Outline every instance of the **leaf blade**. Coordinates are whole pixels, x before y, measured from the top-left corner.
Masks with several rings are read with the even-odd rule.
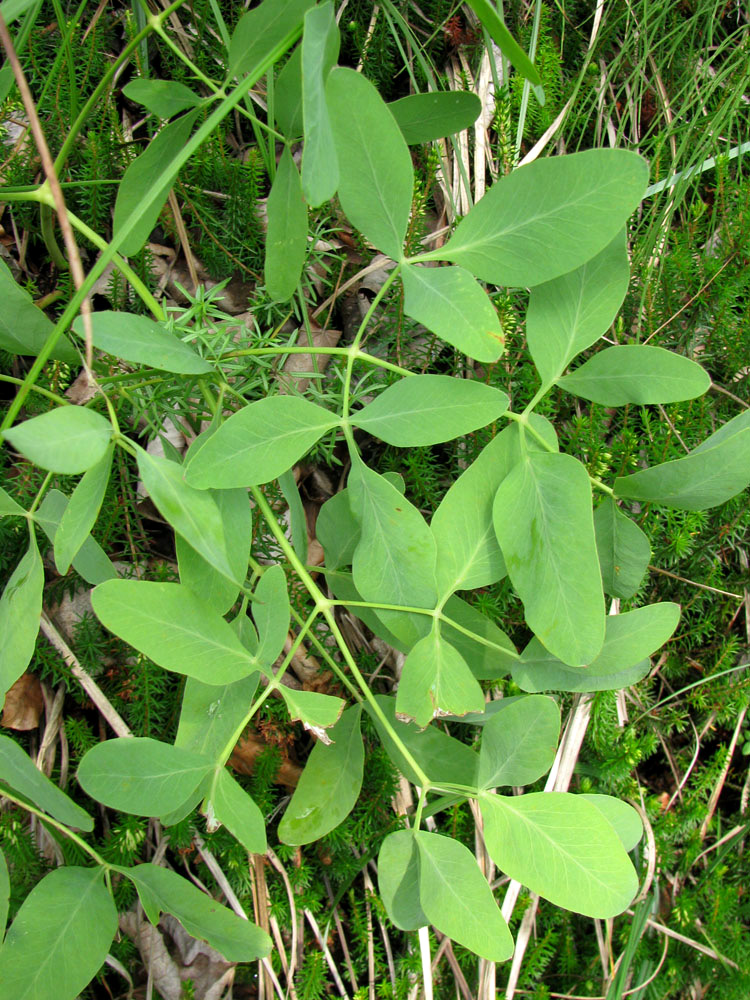
[[[558,384],[569,392],[605,406],[642,405],[654,403],[670,403],[691,399],[704,394],[712,384],[709,375],[700,365],[690,359],[659,347],[647,345],[619,345],[600,351],[573,372],[559,379]]]

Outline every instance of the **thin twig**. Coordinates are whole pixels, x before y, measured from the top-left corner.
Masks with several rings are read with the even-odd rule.
[[[123,737],[133,737],[132,732],[101,689],[81,665],[45,612],[42,612],[40,623],[43,633],[61,656],[69,668],[72,674],[80,684],[101,714],[118,736]]]
[[[740,601],[744,601],[744,596],[742,595],[717,588],[694,581],[688,579],[659,567],[648,565],[649,571],[667,576],[678,581],[694,587],[715,593],[724,596],[730,597]]]

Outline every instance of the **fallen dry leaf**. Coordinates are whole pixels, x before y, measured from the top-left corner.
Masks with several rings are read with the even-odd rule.
[[[0,723],[4,727],[20,731],[27,731],[37,728],[41,715],[44,710],[44,701],[40,682],[34,674],[24,673],[12,686],[7,693]]]

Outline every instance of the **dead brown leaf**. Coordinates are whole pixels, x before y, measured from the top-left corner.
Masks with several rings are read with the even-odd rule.
[[[41,715],[44,710],[44,700],[40,682],[36,676],[30,673],[24,673],[12,686],[7,693],[0,723],[4,727],[20,731],[27,731],[37,728]]]

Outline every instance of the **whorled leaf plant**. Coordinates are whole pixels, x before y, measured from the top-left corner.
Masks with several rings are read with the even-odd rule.
[[[362,713],[367,712],[395,764],[420,790],[408,827],[386,837],[379,855],[380,893],[393,924],[409,931],[429,924],[489,961],[504,961],[513,953],[512,935],[470,850],[449,836],[421,828],[430,795],[476,800],[482,813],[487,851],[500,870],[559,906],[602,919],[624,911],[637,892],[637,875],[628,854],[641,835],[634,809],[610,797],[555,793],[509,794],[546,774],[554,759],[560,731],[560,708],[548,692],[613,690],[637,681],[678,624],[679,607],[662,603],[607,617],[604,596],[631,598],[637,591],[651,557],[647,538],[629,515],[632,499],[696,511],[724,502],[750,482],[750,414],[742,412],[682,459],[635,472],[610,484],[593,480],[578,457],[560,452],[554,425],[534,411],[553,386],[608,406],[672,402],[700,396],[711,380],[698,364],[663,350],[635,344],[604,349],[571,371],[571,362],[606,333],[629,286],[626,223],[647,189],[648,165],[631,151],[596,150],[534,162],[497,181],[439,249],[404,255],[415,178],[401,120],[412,130],[423,99],[429,139],[471,122],[476,104],[414,96],[408,114],[388,107],[363,75],[337,65],[338,31],[331,0],[267,0],[242,17],[229,43],[226,78],[204,98],[168,81],[143,80],[129,95],[158,115],[173,116],[126,172],[119,189],[113,238],[54,327],[0,268],[2,290],[20,304],[23,321],[0,333],[0,347],[38,358],[3,424],[4,441],[47,472],[82,476],[70,497],[44,489],[28,511],[0,491],[0,515],[28,520],[30,544],[0,599],[0,683],[6,692],[28,665],[38,630],[44,575],[33,531],[37,523],[52,537],[59,572],[72,565],[93,584],[92,607],[103,625],[165,669],[187,676],[175,743],[146,738],[109,739],[85,753],[76,778],[87,795],[112,808],[173,823],[198,807],[213,825],[223,824],[250,853],[266,851],[265,818],[225,767],[237,739],[272,692],[319,738],[278,828],[288,845],[310,844],[337,827],[357,802],[363,775]],[[83,296],[108,263],[143,246],[180,167],[226,114],[242,104],[249,89],[302,35],[300,44],[276,81],[277,126],[285,143],[268,202],[267,285],[281,299],[292,296],[300,280],[307,238],[306,209],[337,195],[343,212],[366,240],[396,263],[344,355],[344,389],[339,411],[291,394],[269,396],[222,415],[223,356],[202,355],[171,333],[158,303],[143,293],[154,319],[101,311],[92,317],[93,346],[124,362],[198,380],[217,417],[179,462],[148,455],[118,427],[114,407],[60,405],[20,423],[13,423],[46,358],[75,354],[67,337]],[[66,867],[43,878],[24,903],[0,948],[2,997],[73,998],[100,968],[117,925],[109,887],[114,876],[131,880],[151,921],[167,911],[234,962],[268,955],[272,944],[265,932],[215,903],[176,873],[150,863],[123,868],[105,861],[85,840],[95,821],[37,770],[15,742],[0,737],[0,792],[76,843],[93,867]],[[512,411],[507,393],[478,381],[397,369],[401,377],[360,409],[351,406],[354,365],[384,363],[362,350],[363,337],[381,300],[401,280],[406,313],[474,361],[493,364],[503,354],[503,328],[481,282],[531,288],[526,337],[540,387],[524,411]],[[116,449],[135,457],[142,482],[177,538],[179,584],[122,579],[91,537]],[[315,580],[278,521],[262,487],[290,470],[320,438],[338,432],[349,449],[351,468],[346,488],[322,507],[317,527],[325,558],[325,586]],[[445,442],[499,420],[506,424],[447,491],[430,524],[393,482],[364,464],[354,437],[356,427],[398,448]],[[371,691],[341,633],[333,611],[348,605],[406,658],[395,699]],[[331,661],[349,698],[295,690],[283,683],[285,668],[318,620],[325,620],[339,652]],[[519,652],[500,628],[459,596],[509,576],[534,638]],[[252,558],[251,501],[277,541],[285,564],[264,568]],[[469,715],[483,729],[479,753],[435,726],[434,719]],[[290,577],[308,592],[311,610],[288,652]],[[487,703],[480,682],[509,675],[527,695]],[[0,195],[49,203],[46,188]],[[305,139],[301,177],[290,144]],[[147,26],[161,34],[168,11]],[[73,940],[80,962],[66,961]]]

